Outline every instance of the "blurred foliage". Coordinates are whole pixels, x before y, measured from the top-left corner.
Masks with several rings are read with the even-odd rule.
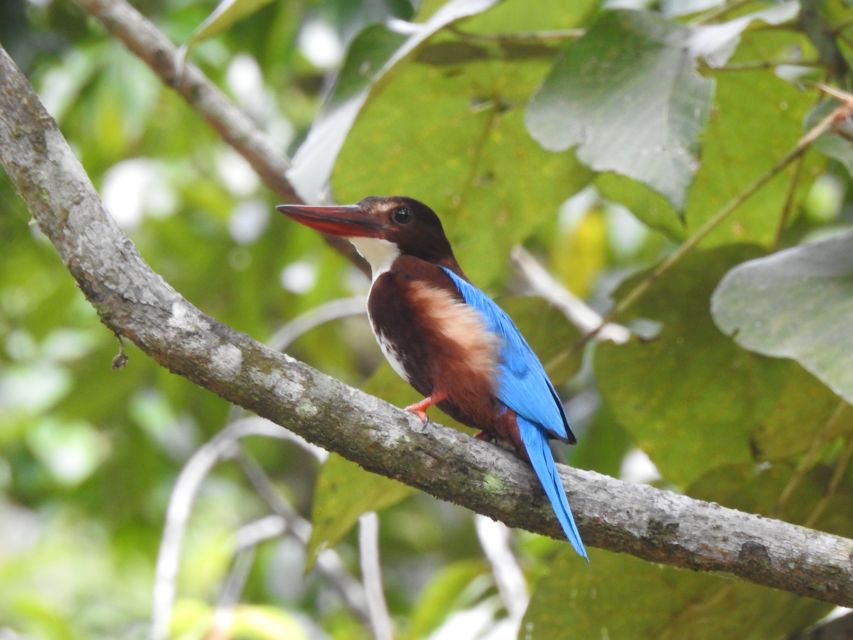
[[[580,443],[565,456],[575,465],[630,478],[637,448],[649,457],[666,485],[701,498],[851,536],[849,447],[853,426],[850,396],[851,203],[849,131],[823,136],[803,159],[786,167],[717,227],[620,319],[645,337],[575,351],[579,332],[542,300],[531,299],[509,266],[510,247],[524,242],[565,286],[602,311],[790,151],[800,137],[833,107],[812,86],[817,79],[849,87],[853,24],[850,3],[827,0],[796,19],[797,2],[633,3],[646,11],[610,10],[596,2],[505,0],[239,0],[220,4],[211,0],[144,0],[133,4],[187,52],[297,162],[291,176],[300,192],[316,198],[328,181],[340,202],[372,194],[404,193],[428,201],[442,217],[461,263],[476,282],[500,299],[536,348],[564,396]],[[187,458],[228,421],[225,402],[158,367],[130,344],[124,370],[109,367],[120,346],[98,320],[0,172],[0,627],[33,639],[145,638],[157,550],[170,491]],[[330,299],[367,292],[366,279],[308,230],[275,217],[274,199],[242,159],[144,66],[71,2],[8,0],[0,3],[0,41],[31,79],[113,213],[149,263],[195,305],[263,341],[286,322]],[[297,511],[316,520],[310,550],[333,543],[350,572],[360,574],[353,526],[364,509],[380,509],[383,578],[388,603],[400,637],[474,637],[472,619],[506,638],[506,615],[468,514],[333,456],[321,467],[297,445],[248,440],[244,446]],[[821,618],[826,605],[728,579],[662,568],[622,555],[593,550],[589,568],[557,542],[521,532],[514,539],[518,558],[535,589],[521,629],[522,637],[785,637]],[[232,622],[231,638],[367,637],[369,632],[310,564],[308,550],[287,537],[260,543]],[[267,514],[267,508],[235,465],[222,463],[206,478],[189,522],[172,625],[174,638],[203,638],[216,622],[216,603],[232,569],[238,527]],[[313,366],[401,405],[418,397],[381,362],[363,317],[323,324],[298,339],[288,351]],[[403,21],[430,24],[416,34]]]

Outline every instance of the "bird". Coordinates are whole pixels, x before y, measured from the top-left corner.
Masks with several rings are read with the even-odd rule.
[[[346,238],[370,265],[372,278],[367,304],[369,321],[382,353],[395,371],[425,398],[405,408],[428,424],[427,410],[434,405],[458,421],[479,430],[477,438],[511,445],[532,467],[571,546],[585,560],[589,560],[557,469],[548,439],[576,442],[558,395],[539,360],[510,317],[492,299],[472,284],[458,263],[437,214],[426,204],[405,196],[369,196],[352,205],[279,204],[278,210],[297,222],[321,232]]]

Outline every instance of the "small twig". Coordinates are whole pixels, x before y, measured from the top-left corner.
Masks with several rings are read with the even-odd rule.
[[[236,461],[258,494],[265,502],[274,514],[283,519],[287,530],[303,547],[307,546],[311,536],[312,524],[297,513],[274,486],[272,481],[257,461],[240,446],[235,455]],[[367,626],[371,623],[366,594],[359,582],[347,572],[337,552],[331,549],[324,549],[318,553],[315,564],[318,574],[326,580],[353,614]]]
[[[504,33],[474,33],[463,30],[456,26],[450,26],[446,29],[466,41],[480,41],[504,43],[532,43],[561,42],[582,37],[587,30],[577,28],[533,31]]]
[[[731,63],[720,66],[714,66],[706,64],[702,65],[703,69],[710,72],[729,72],[746,71],[774,69],[781,66],[817,67],[821,67],[825,66],[823,62],[819,60],[786,60],[782,61],[748,61]]]
[[[708,220],[689,238],[655,267],[649,274],[629,291],[604,317],[598,326],[584,336],[575,346],[576,350],[598,334],[606,324],[618,317],[645,295],[654,282],[667,272],[693,249],[712,231],[742,204],[807,150],[814,141],[838,123],[848,118],[853,110],[853,96],[824,85],[817,85],[824,91],[844,101],[841,105],[801,137],[793,149]]]
[[[697,26],[703,25],[723,17],[729,13],[746,5],[754,0],[736,0],[736,1],[715,9],[691,22],[691,24]]]
[[[809,449],[798,464],[792,476],[780,494],[774,508],[773,515],[781,515],[788,501],[795,490],[799,487],[806,475],[817,463],[821,450],[828,442],[836,424],[843,414],[847,404],[844,400],[841,400],[819,431],[815,435]]]
[[[800,156],[795,162],[782,210],[770,249],[771,251],[776,251],[780,245],[782,236],[787,225],[793,207],[793,203],[801,174],[802,168],[804,161],[804,156]]]
[[[789,637],[788,640],[849,640],[853,635],[853,611],[845,610],[839,607],[832,611],[829,616],[809,629],[795,634]]]
[[[853,101],[853,94],[824,83],[818,83],[817,88],[824,93],[848,105],[849,106]],[[849,112],[847,116],[849,118]]]
[[[174,599],[183,538],[193,503],[203,480],[218,462],[234,453],[235,443],[241,438],[251,436],[262,436],[281,439],[281,428],[270,421],[256,417],[243,419],[233,423],[196,451],[186,464],[179,475],[169,501],[163,534],[157,558],[152,608],[152,619],[151,640],[165,640],[168,636],[168,629]]]
[[[562,312],[570,322],[583,332],[590,331],[602,323],[602,317],[582,300],[560,284],[522,245],[516,245],[511,252],[511,260],[530,286],[536,293]],[[621,345],[629,340],[632,332],[622,325],[608,323],[599,330],[598,337],[603,340],[608,340]]]
[[[806,527],[813,527],[825,510],[830,500],[837,490],[849,465],[853,451],[853,435],[848,435],[846,445],[838,459],[832,476],[825,492],[812,511],[804,523]]]
[[[255,125],[249,117],[237,106],[195,65],[187,61],[179,49],[149,21],[125,0],[74,0],[82,9],[95,18],[153,71],[165,84],[173,89],[220,134],[222,138],[247,160],[268,187],[286,202],[302,202],[287,176],[291,163],[280,151],[276,143]],[[325,241],[369,276],[369,267],[346,239],[324,233]]]
[[[124,368],[128,361],[128,357],[126,353],[123,338],[121,334],[117,332],[114,333],[118,343],[119,350],[112,360],[111,367],[114,370],[120,370]]]
[[[358,296],[333,300],[315,307],[290,321],[275,332],[269,342],[271,348],[281,351],[285,351],[293,341],[313,328],[330,321],[364,314],[366,310],[366,301],[364,296]]]
[[[373,636],[377,640],[393,640],[393,629],[391,620],[384,597],[379,556],[379,544],[378,540],[379,524],[376,512],[371,511],[363,514],[359,517],[359,551],[364,585]]]
[[[490,563],[497,588],[501,599],[516,630],[520,627],[521,622],[529,601],[526,580],[517,560],[510,547],[510,529],[500,522],[479,514],[475,514],[475,526],[479,542],[484,554]]]

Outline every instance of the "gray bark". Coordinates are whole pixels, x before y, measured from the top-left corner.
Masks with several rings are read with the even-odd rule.
[[[30,208],[31,213],[109,329],[132,340],[160,364],[229,400],[287,427],[312,442],[336,452],[372,471],[395,479],[513,526],[563,539],[561,531],[530,469],[514,456],[494,446],[436,424],[424,429],[416,417],[325,375],[288,356],[273,351],[199,311],[152,271],[106,212],[84,171],[29,85],[5,52],[0,48],[0,162]],[[750,581],[845,606],[853,606],[853,540],[734,510],[648,486],[627,483],[599,474],[560,466],[560,472],[587,544],[678,567],[728,573]]]

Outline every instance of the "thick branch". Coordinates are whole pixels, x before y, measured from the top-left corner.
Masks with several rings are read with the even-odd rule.
[[[529,468],[511,454],[458,432],[437,426],[424,429],[416,417],[318,372],[288,356],[273,351],[201,313],[152,271],[105,211],[82,167],[10,58],[0,48],[0,160],[37,221],[107,326],[129,337],[160,364],[231,401],[287,427],[311,441],[351,459],[371,471],[406,482],[433,495],[518,527],[562,539],[562,533]],[[853,603],[853,541],[646,486],[630,484],[592,472],[560,468],[580,527],[588,544],[679,567],[729,573],[753,582],[847,606]]]
[[[215,86],[199,68],[185,59],[178,50],[155,26],[124,0],[75,0],[78,5],[101,22],[105,28],[124,43],[126,47],[149,66],[162,82],[174,90],[221,135],[223,139],[247,160],[268,187],[286,202],[302,202],[286,175],[291,165],[271,139],[252,122],[250,118]],[[326,241],[369,276],[369,267],[348,242],[337,236],[323,235]]]

